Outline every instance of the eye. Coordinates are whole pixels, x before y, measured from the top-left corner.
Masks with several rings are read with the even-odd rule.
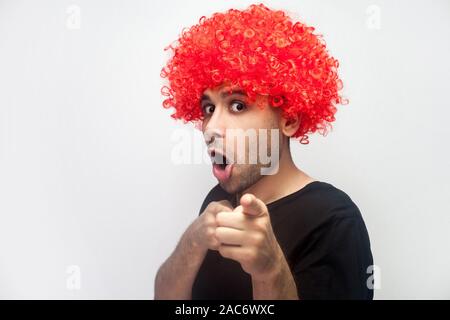
[[[215,106],[210,104],[206,104],[208,105],[203,106],[203,113],[206,115],[212,114],[214,112],[215,108]]]
[[[230,109],[234,112],[238,113],[241,112],[246,109],[246,105],[242,102],[238,101],[233,101],[230,106]]]

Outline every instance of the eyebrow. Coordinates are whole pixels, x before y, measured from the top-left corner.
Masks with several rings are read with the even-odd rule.
[[[232,90],[232,91],[230,94],[228,90],[226,90],[219,94],[223,98],[227,96],[236,95],[240,95],[247,96],[246,92],[242,90]],[[208,100],[212,100],[211,99],[207,94],[203,94],[201,97],[200,101]]]

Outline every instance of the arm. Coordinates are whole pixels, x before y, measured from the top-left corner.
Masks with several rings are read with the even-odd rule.
[[[360,216],[347,216],[345,217],[333,217],[323,228],[318,228],[313,236],[316,241],[315,249],[298,253],[298,260],[292,262],[292,273],[300,287],[298,294],[301,299],[309,300],[326,299],[338,300],[345,299],[373,299],[373,289],[368,287],[367,280],[370,275],[366,273],[368,267],[373,264],[368,236],[364,223]]]
[[[276,265],[276,267],[271,274],[262,279],[258,279],[252,276],[253,298],[255,300],[298,300],[297,287],[293,275],[280,247]]]
[[[216,213],[223,211],[232,211],[231,204],[226,200],[215,202],[210,202],[201,215],[194,220],[182,236],[173,253],[162,265],[158,271],[155,280],[155,299],[175,300],[176,299],[192,299],[192,288],[195,278],[208,250],[217,250],[220,244],[215,236],[216,220]]]
[[[194,280],[208,249],[200,246],[192,240],[192,224],[182,236],[171,256],[162,264],[157,273],[155,280],[155,294],[154,298],[159,300],[162,299],[166,300],[173,299],[191,299],[191,291]]]

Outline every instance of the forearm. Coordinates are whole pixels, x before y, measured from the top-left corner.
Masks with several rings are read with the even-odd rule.
[[[276,270],[270,275],[263,279],[256,279],[252,278],[253,296],[254,300],[298,300],[297,287],[293,276],[286,259],[282,256]]]
[[[191,240],[191,228],[188,228],[179,241],[176,248],[170,257],[163,263],[159,269],[155,279],[155,299],[171,300],[186,299],[191,299],[192,287],[194,281],[201,264],[205,256],[207,250],[200,247]]]

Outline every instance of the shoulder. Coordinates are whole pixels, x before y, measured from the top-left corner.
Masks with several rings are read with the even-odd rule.
[[[282,241],[286,250],[290,253],[290,260],[293,266],[293,272],[298,282],[302,284],[298,295],[305,299],[369,299],[373,298],[373,292],[366,287],[367,267],[373,264],[373,260],[368,233],[359,208],[347,193],[331,184],[324,182],[315,182],[296,196],[284,208],[280,208],[275,214],[281,213],[279,224],[279,237]]]
[[[294,222],[298,225],[307,221],[309,225],[306,229],[306,233],[319,241],[322,241],[324,253],[340,255],[345,255],[346,252],[352,255],[365,256],[364,260],[368,266],[372,260],[370,250],[370,243],[368,231],[359,207],[355,203],[347,193],[331,184],[324,182],[318,182],[309,191],[309,195],[305,195],[304,201],[310,205],[310,210],[304,211],[298,216],[302,217],[298,219]]]
[[[232,195],[228,194],[226,191],[221,188],[219,184],[217,184],[208,192],[200,208],[199,215],[204,211],[210,202],[224,200],[230,200]]]
[[[308,203],[308,205],[315,209],[310,212],[323,215],[323,218],[332,219],[357,218],[361,218],[361,213],[357,205],[347,193],[339,188],[330,183],[316,180],[306,193],[304,201]]]
[[[336,217],[339,218],[352,217],[359,216],[360,214],[359,208],[349,195],[344,191],[338,188],[331,184],[326,183],[329,187],[328,195],[329,199],[328,206],[331,211],[335,212]],[[348,209],[343,211],[340,209]]]
[[[284,225],[289,224],[291,228],[302,231],[307,234],[319,230],[326,230],[333,226],[338,221],[351,219],[357,221],[362,222],[362,216],[358,207],[348,194],[339,188],[330,183],[319,181],[314,181],[296,192],[273,204],[268,206],[271,217],[274,221],[278,221]]]

